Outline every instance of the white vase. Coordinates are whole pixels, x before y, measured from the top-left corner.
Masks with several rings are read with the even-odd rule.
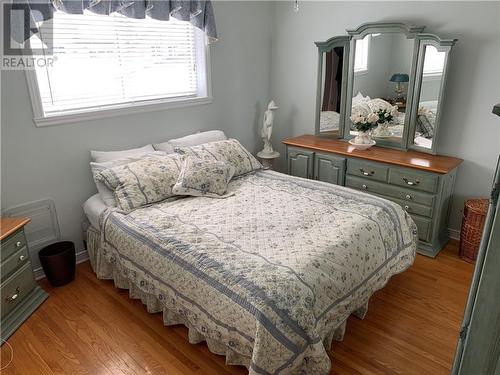
[[[354,138],[354,142],[358,144],[371,144],[372,142],[370,131],[358,131],[358,135]]]
[[[384,123],[378,125],[375,131],[374,130],[374,135],[377,136],[383,137],[387,137],[391,135],[391,133],[389,129],[389,124],[388,122],[384,122]]]

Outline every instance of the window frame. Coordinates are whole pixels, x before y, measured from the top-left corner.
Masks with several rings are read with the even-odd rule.
[[[139,113],[144,113],[185,107],[209,104],[213,102],[212,92],[210,47],[207,37],[202,30],[195,27],[196,39],[200,48],[197,49],[197,53],[203,53],[201,57],[204,62],[204,90],[206,94],[204,96],[190,97],[182,97],[164,98],[122,103],[110,105],[105,107],[91,110],[76,110],[68,113],[45,116],[43,108],[35,69],[26,69],[25,74],[33,112],[33,119],[35,126],[40,127],[73,123],[95,120]]]
[[[359,40],[360,41],[364,41],[366,37],[366,63],[364,67],[363,65],[363,68],[356,70],[355,64],[356,62],[356,45],[355,43],[354,48],[354,54],[353,71],[354,75],[362,75],[367,74],[369,70],[370,60],[371,43],[372,35],[368,33],[365,37],[358,39],[356,39],[356,44]]]

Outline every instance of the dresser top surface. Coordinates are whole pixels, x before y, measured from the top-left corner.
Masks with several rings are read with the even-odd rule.
[[[19,218],[1,217],[0,220],[0,240],[4,240],[6,238],[10,235],[14,233],[28,223],[31,220],[28,218]]]
[[[444,174],[448,173],[457,167],[463,160],[458,158],[446,156],[428,154],[420,152],[399,150],[374,146],[367,150],[357,150],[351,145],[347,141],[335,139],[331,139],[310,135],[303,135],[301,136],[284,139],[283,143],[289,146],[294,146],[319,151],[329,152],[337,154],[396,165],[411,168],[432,172]]]

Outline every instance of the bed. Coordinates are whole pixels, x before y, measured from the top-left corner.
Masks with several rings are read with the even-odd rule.
[[[126,214],[115,208],[94,207],[94,215],[99,215],[99,224],[91,225],[87,232],[87,243],[92,266],[99,279],[112,279],[118,288],[128,289],[131,298],[140,298],[150,313],[163,312],[164,325],[183,324],[189,328],[189,342],[194,343],[205,341],[212,352],[226,356],[226,363],[246,366],[251,374],[327,374],[331,368],[327,352],[333,339],[342,340],[347,318],[353,313],[362,318],[366,312],[370,296],[385,285],[390,277],[407,269],[414,262],[417,240],[417,229],[410,216],[397,205],[387,200],[339,186],[262,170],[231,180],[229,190],[235,194],[225,199],[187,197],[149,205]]]

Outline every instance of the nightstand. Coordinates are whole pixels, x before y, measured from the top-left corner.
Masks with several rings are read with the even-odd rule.
[[[49,296],[46,292],[38,286],[34,278],[26,238],[24,232],[24,226],[31,220],[26,218],[0,218],[0,274],[1,282],[0,286],[1,304],[1,327],[0,335],[3,343],[35,310]]]

